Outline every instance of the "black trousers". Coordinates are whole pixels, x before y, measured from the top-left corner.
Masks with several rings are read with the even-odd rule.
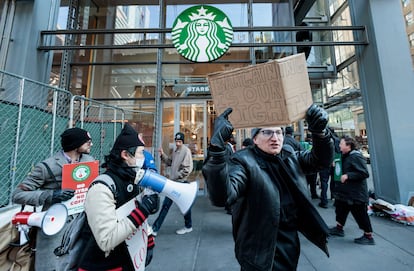
[[[367,204],[363,203],[349,203],[345,201],[339,200],[335,200],[335,205],[336,221],[345,227],[346,220],[350,211],[353,216],[360,229],[366,232],[372,232],[372,228],[370,220],[367,211]]]
[[[277,247],[274,256],[273,266],[271,271],[296,271],[300,254],[300,243],[298,235],[297,230],[279,230],[277,238]],[[247,271],[258,270],[250,266],[241,266],[241,271]]]
[[[274,262],[273,266],[272,271],[292,271],[297,269],[298,262],[300,254],[300,243],[298,235],[297,230],[279,230],[277,240],[277,246],[274,258]]]
[[[317,173],[312,174],[306,175],[306,179],[310,189],[311,195],[313,198],[317,198],[318,196],[316,191]]]

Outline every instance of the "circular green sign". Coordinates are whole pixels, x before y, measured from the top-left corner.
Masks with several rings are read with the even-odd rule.
[[[209,62],[220,58],[229,48],[233,40],[233,29],[230,21],[226,15],[220,10],[214,7],[206,5],[200,5],[191,7],[183,11],[176,19],[173,25],[172,32],[172,41],[178,52],[187,59],[196,62]]]
[[[84,181],[89,177],[91,173],[91,169],[87,166],[83,165],[76,166],[72,173],[72,178],[76,181],[80,181],[78,182]]]

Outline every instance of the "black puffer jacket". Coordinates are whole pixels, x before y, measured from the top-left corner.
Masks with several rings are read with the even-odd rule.
[[[207,159],[203,167],[203,174],[206,180],[208,192],[213,205],[222,206],[227,202],[234,203],[233,208],[233,234],[235,241],[235,251],[237,259],[244,270],[272,270],[273,258],[277,243],[277,233],[279,228],[280,210],[279,191],[277,186],[267,174],[265,161],[257,154],[256,147],[250,147],[233,154],[230,158],[226,156],[226,152],[209,152]],[[304,173],[315,172],[324,167],[329,166],[333,158],[333,143],[329,136],[319,137],[313,136],[314,145],[311,151],[303,151],[295,153],[290,146],[284,146],[278,157],[280,164],[291,182],[295,184],[297,191],[291,191],[296,195],[299,219],[298,223],[300,232],[329,256],[326,244],[328,228],[310,200]]]
[[[354,202],[359,203],[368,203],[368,195],[367,180],[366,180],[369,176],[369,174],[365,159],[360,152],[356,150],[353,150],[348,153],[342,155],[342,174],[347,174],[349,179],[344,183],[336,182],[335,187],[335,199],[352,203]]]

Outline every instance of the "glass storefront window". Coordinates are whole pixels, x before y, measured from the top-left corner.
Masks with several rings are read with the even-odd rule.
[[[359,76],[358,74],[357,63],[355,62],[350,65],[338,73],[338,79],[332,80],[328,80],[327,87],[327,94],[328,98],[340,95],[344,95],[342,94],[345,93],[349,92],[349,90],[359,90]]]
[[[332,59],[333,52],[333,48],[329,46],[312,46],[310,49],[308,58],[307,59],[308,66],[317,68],[322,66],[331,65],[335,65],[335,59]],[[308,12],[306,22],[307,26],[314,27],[319,27],[317,26],[325,27],[329,24],[328,20],[329,14],[328,7],[326,1],[322,0],[317,0],[310,11]],[[312,41],[325,41],[329,42],[332,41],[332,36],[331,31],[308,31],[309,35]],[[298,31],[296,35],[298,42],[299,41],[298,37],[302,37],[304,41],[307,40],[305,35],[302,34]],[[299,46],[298,49],[299,52]]]
[[[231,23],[232,27],[244,27],[248,26],[247,3],[238,3],[236,4],[217,4],[211,5],[225,13]],[[191,7],[199,4],[192,5],[167,5],[166,27],[168,28],[172,27],[177,17],[185,10]],[[235,33],[233,37],[233,42],[238,43],[244,42],[248,42],[248,33]],[[172,38],[171,33],[166,33],[166,43],[170,45]]]
[[[355,47],[353,46],[336,46],[335,49],[336,63],[339,64],[346,60],[355,54]],[[346,7],[343,12],[332,23],[332,25],[337,26],[348,26],[352,25],[351,20],[349,8],[350,7]],[[333,34],[333,41],[352,41],[354,40],[352,31],[334,31]]]
[[[413,14],[414,13],[410,12],[409,13],[405,15],[405,17],[406,25],[409,26],[413,24],[414,24]]]
[[[295,26],[290,8],[289,1],[279,1],[276,3],[254,3],[252,8],[253,26],[257,27],[262,26],[264,27],[269,26],[279,27],[286,26]],[[258,32],[254,33],[253,38],[255,43],[278,42],[294,42],[292,32],[288,31],[275,31],[269,32]],[[294,48],[290,46],[277,46],[271,48],[271,53],[269,54],[269,58],[278,58],[293,54]]]
[[[411,0],[402,0],[403,6],[403,7],[407,7],[409,5],[410,1]]]
[[[219,9],[227,15],[233,27],[244,26],[248,26],[247,19],[247,4],[243,3],[236,3],[234,4],[207,4],[215,7]],[[166,15],[166,27],[171,28],[175,20],[180,14],[182,12],[188,8],[197,5],[201,4],[188,4],[186,5],[168,5]]]
[[[262,26],[272,26],[272,4],[270,3],[254,3],[252,7],[253,22],[253,26],[257,27]]]
[[[118,99],[127,98],[131,99],[138,98],[154,98],[156,89],[156,65],[122,65],[118,66],[114,65],[110,65],[106,66],[95,66],[91,67],[90,75],[91,85],[89,95],[92,98],[111,98]]]
[[[59,9],[58,20],[57,25],[57,29],[66,29],[67,27],[68,11],[68,7],[66,6],[61,6]]]
[[[135,5],[131,5],[127,6],[116,6],[116,14],[115,29],[134,29],[157,28],[159,27],[159,6]],[[125,33],[121,34],[116,34],[114,40],[114,45],[129,44],[147,44],[159,38],[159,33]]]
[[[330,14],[334,14],[337,10],[343,3],[347,1],[348,0],[329,0],[329,8]]]
[[[248,60],[249,52],[246,48],[242,52],[236,52],[234,57],[242,57],[247,61],[244,63],[197,63],[175,64],[163,64],[162,69],[162,80],[163,82],[162,97],[191,97],[210,96],[207,79],[207,74],[228,70],[234,69],[246,66],[250,64]],[[230,56],[224,56],[227,57],[231,57],[232,53],[230,53]]]

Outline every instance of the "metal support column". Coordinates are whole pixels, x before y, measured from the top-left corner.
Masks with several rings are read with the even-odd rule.
[[[412,169],[414,160],[413,156],[414,150],[413,138],[414,128],[412,117],[414,115],[413,98],[414,74],[412,68],[410,55],[400,1],[378,0],[348,0],[353,25],[366,25],[368,37],[371,39],[367,47],[356,47],[356,53],[367,126],[372,169],[375,192],[377,196],[392,203],[408,204],[408,198],[414,195],[414,186]]]

